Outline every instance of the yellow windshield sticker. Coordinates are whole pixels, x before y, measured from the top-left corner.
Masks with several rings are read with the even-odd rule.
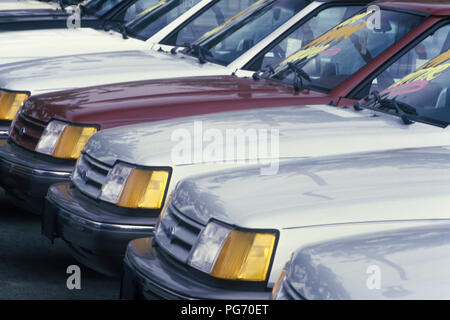
[[[426,87],[430,81],[437,78],[445,71],[450,67],[450,63],[443,63],[450,59],[450,50],[431,60],[418,69],[414,72],[406,76],[387,89],[380,94],[385,94],[389,93],[389,96],[392,98],[399,95],[402,95],[419,91]]]
[[[326,33],[314,40],[304,47],[283,61],[281,64],[282,65],[286,64],[290,62],[300,60],[305,58],[309,59],[314,57],[322,53],[330,48],[332,42],[337,42],[343,39],[347,39],[358,31],[367,26],[368,21],[355,25],[353,24],[365,18],[374,12],[364,12],[353,17],[345,21]]]
[[[223,29],[227,26],[232,22],[243,15],[248,11],[253,8],[260,5],[261,4],[268,1],[269,0],[259,0],[253,4],[237,14],[229,19],[225,22],[219,26],[207,32],[203,35],[197,40],[198,42],[203,40],[217,33]]]
[[[137,18],[147,14],[161,7],[167,3],[167,0],[162,0],[160,1],[151,7],[143,11],[135,17]]]
[[[444,53],[433,59],[425,64],[419,69],[424,69],[426,68],[433,67],[437,66],[450,59],[450,48],[448,51]]]
[[[437,78],[441,73],[450,67],[450,63],[443,63],[450,59],[450,49],[448,51],[435,58],[431,60],[423,66],[412,73],[406,76],[394,84],[389,89],[400,86],[405,84],[414,82],[419,81],[430,81]]]

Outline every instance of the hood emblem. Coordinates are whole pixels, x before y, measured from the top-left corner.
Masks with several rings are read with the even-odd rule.
[[[21,137],[25,135],[26,133],[26,129],[27,128],[23,127],[19,130],[19,134]]]

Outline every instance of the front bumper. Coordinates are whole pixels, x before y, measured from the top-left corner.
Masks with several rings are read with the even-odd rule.
[[[187,300],[211,299],[220,300],[267,300],[271,298],[271,291],[246,291],[210,285],[195,280],[187,270],[181,270],[175,267],[152,246],[153,238],[144,238],[130,242],[125,255],[120,295],[121,299],[142,299],[155,300],[159,299],[176,300],[182,299]]]
[[[53,242],[58,236],[68,243],[75,258],[85,265],[99,272],[112,276],[120,275],[122,262],[127,245],[131,240],[147,236],[152,236],[157,218],[141,217],[133,217],[115,214],[101,207],[95,202],[87,198],[71,186],[69,182],[52,185],[48,191],[42,220],[42,233]]]
[[[73,169],[73,164],[59,163],[52,163],[41,156],[28,151],[10,143],[0,146],[0,184],[18,205],[26,209],[36,213],[42,213],[45,196],[51,184],[70,180],[69,179]]]

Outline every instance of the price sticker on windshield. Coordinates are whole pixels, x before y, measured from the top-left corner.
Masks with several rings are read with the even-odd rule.
[[[450,62],[447,61],[450,59],[450,48],[449,50],[435,58],[426,63],[421,67],[414,72],[410,74],[403,78],[387,89],[380,94],[385,94],[389,93],[390,97],[417,92],[425,88],[429,83],[431,81],[437,78],[450,68]]]

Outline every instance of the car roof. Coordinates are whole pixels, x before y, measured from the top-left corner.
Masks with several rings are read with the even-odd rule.
[[[432,15],[437,16],[446,16],[450,15],[450,2],[447,0],[423,0],[419,1],[403,0],[397,0],[393,1],[387,0],[381,0],[373,3],[373,4],[378,5],[389,6],[397,8],[406,10],[419,11]]]

